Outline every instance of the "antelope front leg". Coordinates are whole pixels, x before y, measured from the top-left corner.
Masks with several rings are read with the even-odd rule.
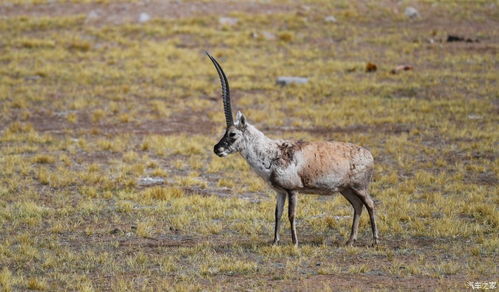
[[[298,242],[296,233],[295,218],[297,199],[297,193],[293,191],[291,191],[287,193],[289,198],[288,205],[288,216],[290,223],[291,235],[293,244],[296,248],[298,246]]]
[[[279,236],[279,232],[281,223],[281,219],[283,211],[285,201],[286,197],[286,193],[278,193],[277,196],[277,200],[275,212],[275,231],[273,245],[277,245],[280,239]]]

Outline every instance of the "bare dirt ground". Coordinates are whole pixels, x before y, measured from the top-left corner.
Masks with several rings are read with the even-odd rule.
[[[103,24],[107,23],[116,24],[138,21],[139,13],[146,13],[155,18],[188,18],[200,16],[217,15],[225,15],[234,12],[239,12],[251,14],[270,15],[276,13],[288,12],[296,9],[296,5],[249,2],[193,2],[171,1],[147,1],[132,3],[120,2],[107,4],[91,3],[57,3],[34,5],[5,5],[0,6],[0,14],[7,16],[51,17],[63,17],[79,15],[87,15],[93,11],[99,16],[97,21],[94,19],[88,19],[88,21],[94,24]]]

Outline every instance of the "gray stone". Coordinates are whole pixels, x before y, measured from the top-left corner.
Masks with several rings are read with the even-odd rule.
[[[324,18],[324,21],[330,23],[336,23],[337,21],[335,17],[333,16],[328,16]]]
[[[477,114],[470,114],[469,116],[468,114],[468,119],[474,120],[478,120],[482,119],[482,116],[481,116]]]
[[[27,76],[23,78],[27,81],[35,81],[41,79],[42,77],[38,75],[30,75],[32,76]]]
[[[99,14],[96,10],[92,10],[92,12],[91,10],[87,16],[87,20],[94,20],[99,18]]]
[[[142,23],[148,22],[151,18],[149,14],[144,12],[142,12],[139,16],[138,21]]]
[[[266,31],[265,31],[261,33],[262,37],[267,40],[275,40],[276,38],[276,37],[273,33]]]
[[[418,11],[418,10],[413,7],[407,7],[405,10],[405,15],[410,18],[413,18],[420,17],[420,15]]]
[[[308,82],[308,78],[302,77],[294,77],[286,76],[282,76],[277,78],[276,83],[282,86],[288,85],[293,83],[298,84],[304,84]]]
[[[222,25],[226,25],[231,26],[236,25],[238,23],[238,19],[237,18],[225,17],[220,17],[219,19],[219,23]]]
[[[306,5],[302,5],[300,8],[304,11],[308,11],[307,12],[311,10],[311,7]]]
[[[159,177],[144,177],[139,179],[139,185],[145,186],[149,185],[162,184],[166,181],[163,178]]]
[[[276,37],[273,33],[266,31],[262,31],[264,32],[253,32],[251,33],[251,37],[255,39],[273,40],[277,39],[276,38]]]

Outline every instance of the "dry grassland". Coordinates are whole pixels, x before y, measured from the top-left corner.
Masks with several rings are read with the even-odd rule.
[[[124,291],[193,290],[359,290],[373,289],[440,290],[469,289],[468,283],[497,281],[499,236],[498,155],[498,7],[493,1],[361,1],[281,0],[245,2],[197,1],[176,2],[99,0],[9,0],[0,2],[0,286],[3,291],[32,290]],[[358,247],[343,247],[350,230],[352,209],[344,197],[299,196],[297,217],[300,248],[291,247],[287,221],[282,228],[283,245],[271,247],[275,195],[253,174],[240,156],[219,159],[211,152],[224,127],[218,78],[204,50],[218,58],[229,76],[235,108],[243,111],[251,122],[272,137],[315,140],[339,140],[360,144],[371,150],[376,160],[376,173],[371,189],[377,205],[381,246],[369,248],[371,236],[366,213],[362,216]],[[281,87],[275,84],[276,76],[308,76],[308,84]],[[403,14],[406,6],[415,6],[422,15],[412,20]],[[449,33],[480,41],[446,43]],[[150,187],[140,184],[143,177],[161,178],[165,182]],[[219,16],[238,18],[235,25],[220,25]],[[397,65],[412,65],[414,70],[390,74]],[[150,13],[151,21],[137,22],[140,12]],[[376,72],[365,73],[367,62],[377,64]],[[327,15],[335,15],[337,23],[324,21]]]

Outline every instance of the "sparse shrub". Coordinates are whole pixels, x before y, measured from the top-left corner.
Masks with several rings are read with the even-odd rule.
[[[73,123],[71,124],[76,124],[78,121],[78,117],[76,113],[72,112],[68,114],[66,118],[68,122]]]
[[[10,104],[11,107],[15,109],[22,109],[27,107],[28,105],[28,103],[23,99],[14,99]]]
[[[117,203],[117,210],[120,212],[124,213],[128,213],[132,212],[134,205],[132,202],[128,201],[121,201]]]
[[[3,267],[2,271],[0,273],[0,288],[1,286],[4,291],[11,291],[13,282],[13,276],[11,272],[7,267]]]
[[[100,109],[96,109],[92,114],[92,118],[91,116],[93,122],[98,122],[102,120],[102,118],[106,116],[106,112],[104,110]]]
[[[26,133],[34,131],[32,124],[28,123],[13,122],[13,123],[8,126],[7,130],[8,132],[13,134],[20,133]]]
[[[32,38],[28,39],[29,38],[25,38],[23,39],[22,39],[17,42],[18,46],[22,48],[33,49],[37,49],[44,48],[48,49],[56,47],[55,46],[55,42],[51,40],[36,39]]]
[[[127,151],[129,152],[124,153],[123,158],[124,161],[128,163],[131,163],[135,161],[139,158],[139,156],[136,152],[132,151]]]
[[[32,290],[34,290],[43,291],[48,289],[48,285],[46,281],[42,279],[32,278],[28,280],[28,282],[27,287]]]
[[[159,167],[159,166],[158,162],[151,160],[149,161],[147,161],[146,166],[149,169],[151,169]]]
[[[150,148],[151,147],[149,142],[147,141],[145,141],[141,144],[140,149],[143,151],[148,151]]]
[[[128,113],[124,113],[120,115],[119,114],[118,120],[123,123],[128,123],[132,121],[133,121],[133,117],[129,114]]]
[[[97,196],[97,189],[95,187],[91,186],[85,186],[81,187],[81,193],[86,196],[92,198],[98,197]]]
[[[145,237],[150,237],[152,234],[152,222],[148,221],[144,222],[139,222],[137,225],[137,227],[136,232],[138,236]]]
[[[83,52],[87,52],[88,51],[92,48],[91,43],[81,40],[75,40],[70,43],[69,42],[68,49],[70,50],[74,50]]]
[[[220,187],[227,187],[231,188],[235,186],[235,184],[233,180],[232,179],[222,178],[220,180],[219,178],[218,185]]]
[[[336,227],[338,225],[337,221],[334,217],[330,216],[327,216],[324,221],[327,227],[332,228]]]
[[[60,222],[55,223],[50,229],[50,232],[55,233],[62,233],[65,229],[64,225]]]
[[[450,275],[454,275],[456,274],[462,269],[463,265],[462,263],[450,262],[443,262],[435,267],[434,269],[435,273],[439,276]]]
[[[152,170],[150,173],[151,176],[158,177],[167,177],[168,175],[168,174],[165,170],[160,168],[155,168],[157,169]]]
[[[168,118],[171,114],[171,110],[164,101],[158,100],[154,100],[150,102],[152,109],[157,117],[160,118]]]
[[[293,41],[294,37],[294,34],[290,32],[282,32],[278,34],[279,41],[280,40],[284,42],[289,42]]]
[[[359,264],[361,265],[353,265],[349,267],[349,272],[355,274],[361,273],[365,273],[369,271],[370,269],[368,265],[364,264]]]
[[[257,266],[255,262],[239,260],[225,257],[222,257],[213,262],[206,262],[201,268],[201,272],[206,275],[233,275],[248,274],[253,272],[256,270]]]
[[[101,140],[96,144],[103,150],[108,151],[112,151],[114,148],[114,143],[113,145],[112,141],[106,140]]]
[[[39,154],[40,155],[36,155],[33,159],[34,164],[35,163],[44,164],[49,164],[54,162],[55,160],[55,158],[54,157],[49,155]]]
[[[176,180],[181,186],[189,187],[193,187],[194,186],[199,187],[203,189],[207,187],[208,186],[207,182],[202,180],[198,175],[192,174],[190,176],[186,177],[177,177]]]
[[[37,178],[38,180],[41,184],[48,185],[50,181],[50,174],[47,169],[43,168],[42,168],[38,171]]]

